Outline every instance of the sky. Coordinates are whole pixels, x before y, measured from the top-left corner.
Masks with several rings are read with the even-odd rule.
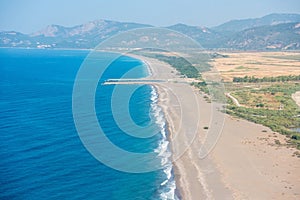
[[[98,19],[104,19],[125,22],[132,22],[148,24],[156,26],[167,26],[179,23],[183,23],[191,25],[212,27],[233,19],[238,19],[262,17],[262,16],[273,13],[296,13],[300,14],[300,5],[299,0],[0,0],[0,31],[7,31],[12,30],[24,33],[31,33],[39,30],[51,24],[56,24],[70,27]]]

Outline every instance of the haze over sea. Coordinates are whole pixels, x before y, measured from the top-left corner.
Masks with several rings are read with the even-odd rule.
[[[84,147],[76,131],[72,114],[72,93],[74,80],[82,62],[89,52],[88,51],[21,49],[0,49],[0,159],[0,199],[38,199],[87,199],[91,200],[108,199],[174,199],[175,182],[171,173],[172,168],[170,162],[164,162],[164,168],[153,172],[136,174],[121,172],[110,168],[95,159]],[[131,98],[129,106],[131,117],[139,126],[149,124],[151,116],[155,116],[157,125],[161,133],[149,138],[135,138],[126,134],[119,129],[113,117],[111,109],[111,97],[114,85],[104,86],[100,83],[109,78],[119,78],[134,67],[137,69],[131,78],[145,77],[148,73],[146,67],[141,61],[126,56],[122,56],[113,62],[100,80],[96,95],[96,110],[98,119],[108,138],[116,145],[126,150],[136,152],[156,152],[160,155],[159,159],[165,161],[170,155],[167,146],[165,125],[161,111],[156,105],[157,95],[154,89],[150,86],[143,86],[136,90]],[[108,58],[110,54],[104,53],[102,59]]]

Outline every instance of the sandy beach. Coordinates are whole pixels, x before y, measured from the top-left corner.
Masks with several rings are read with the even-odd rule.
[[[213,112],[219,112],[203,99],[203,95],[193,87],[186,83],[175,81],[180,79],[176,76],[176,71],[168,64],[149,58],[138,56],[134,56],[148,64],[151,69],[151,79],[155,79],[174,80],[168,82],[152,84],[157,88],[159,96],[159,105],[163,108],[168,124],[170,134],[169,136],[173,157],[174,171],[177,187],[183,200],[213,199],[300,199],[300,159],[293,155],[296,149],[286,147],[278,144],[278,141],[282,144],[286,143],[285,136],[273,132],[266,127],[243,120],[233,118],[224,114],[224,125],[219,139],[211,152],[204,158],[200,159],[199,152],[205,138],[210,132],[203,127],[213,128],[214,124],[212,118]]]

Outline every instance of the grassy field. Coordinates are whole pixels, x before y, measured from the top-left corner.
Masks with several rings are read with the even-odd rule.
[[[292,94],[300,90],[300,83],[296,82],[290,82],[288,83],[283,83],[269,84],[261,85],[259,89],[257,89],[255,84],[249,85],[243,85],[248,87],[241,89],[237,89],[231,83],[231,95],[235,97],[239,102],[242,106],[238,106],[233,103],[231,99],[228,99],[228,104],[226,112],[234,116],[240,117],[256,123],[264,125],[271,128],[273,131],[281,133],[288,136],[291,145],[295,145],[300,150],[300,133],[295,131],[294,130],[300,127],[300,109],[293,99],[291,97]]]
[[[254,76],[258,78],[269,77],[296,75],[300,75],[300,52],[229,52],[220,53],[227,56],[213,59],[209,64],[216,68],[221,74],[225,82],[226,81],[232,81],[234,77]]]
[[[281,133],[285,135],[289,138],[289,144],[300,149],[300,133],[295,130],[300,128],[300,108],[292,98],[292,94],[300,90],[300,81],[291,81],[288,77],[300,75],[300,52],[233,52],[229,53],[220,53],[226,56],[213,59],[208,63],[219,71],[225,86],[226,92],[236,99],[240,105],[236,105],[231,98],[227,99],[227,105],[226,112],[231,115],[264,125],[270,128],[275,132]],[[245,78],[245,76],[252,77],[257,83],[249,82],[233,82],[234,77]],[[206,91],[203,85],[195,84],[204,91]],[[205,72],[208,74],[211,72]],[[203,76],[206,76],[204,72]]]
[[[300,149],[300,132],[295,131],[300,129],[300,108],[292,98],[292,94],[300,90],[300,80],[292,77],[300,77],[300,52],[230,52],[201,54],[197,57],[187,60],[177,55],[167,52],[141,52],[142,55],[158,59],[168,63],[174,67],[184,77],[194,78],[196,81],[192,85],[207,93],[206,97],[208,101],[218,101],[227,102],[226,112],[231,115],[270,127],[274,132],[278,132],[287,136],[290,145]],[[236,99],[239,104],[237,105],[230,96]],[[227,93],[227,99],[224,98]]]

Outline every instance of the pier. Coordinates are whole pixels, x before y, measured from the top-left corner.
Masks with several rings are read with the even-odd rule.
[[[110,85],[127,84],[152,84],[159,83],[174,82],[178,82],[177,80],[171,79],[164,80],[158,79],[145,79],[141,78],[139,79],[108,79],[102,84],[105,85]]]

